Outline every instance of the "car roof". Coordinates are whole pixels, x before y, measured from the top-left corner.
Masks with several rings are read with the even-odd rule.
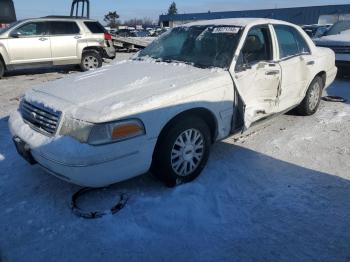
[[[230,18],[226,19],[219,19],[207,20],[192,22],[182,25],[183,26],[191,26],[212,25],[225,25],[234,26],[245,27],[249,25],[262,24],[266,23],[277,24],[294,25],[290,23],[284,21],[272,19],[260,18]]]
[[[96,20],[92,20],[92,19],[78,17],[64,16],[47,16],[45,17],[35,18],[31,18],[22,20],[22,22],[29,21],[84,21],[97,22]]]

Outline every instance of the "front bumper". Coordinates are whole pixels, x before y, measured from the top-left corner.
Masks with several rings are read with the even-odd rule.
[[[113,45],[113,41],[111,40],[107,40],[109,41],[105,41],[105,45],[103,54],[104,58],[113,59],[114,59],[116,55],[116,51]]]
[[[148,171],[151,164],[153,151],[156,141],[155,139],[149,139],[145,136],[143,136],[117,143],[101,146],[94,146],[83,144],[72,138],[64,136],[50,138],[31,129],[23,120],[19,112],[16,112],[10,115],[9,124],[10,131],[13,137],[18,137],[26,143],[34,159],[48,172],[63,180],[83,186],[94,187],[102,187],[128,179],[139,175]]]

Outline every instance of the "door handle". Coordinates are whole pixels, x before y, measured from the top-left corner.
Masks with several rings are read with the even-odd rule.
[[[264,74],[271,76],[272,75],[277,75],[281,72],[278,70],[270,70],[272,71],[268,71]]]
[[[79,36],[74,36],[75,39],[81,39],[83,37]]]
[[[316,64],[315,63],[315,61],[308,61],[307,64],[309,66]]]
[[[45,41],[49,39],[47,38],[45,38],[43,37],[38,39],[41,41]]]

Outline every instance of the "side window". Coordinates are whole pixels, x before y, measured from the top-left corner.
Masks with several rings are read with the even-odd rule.
[[[302,35],[294,28],[291,29],[294,31],[295,38],[296,36],[296,40],[298,44],[299,49],[299,53],[303,54],[308,53],[310,53],[310,49],[306,41]]]
[[[27,37],[32,36],[41,36],[46,34],[46,23],[40,22],[30,22],[32,23],[28,23],[16,29],[12,32],[12,34],[16,34],[19,36]]]
[[[305,40],[296,29],[289,26],[283,25],[274,25],[274,27],[276,34],[279,46],[280,56],[281,59],[289,57],[298,55],[303,53],[307,53],[311,52]]]
[[[84,22],[84,23],[88,29],[89,29],[91,33],[96,34],[102,34],[106,32],[105,28],[99,23],[97,22]]]
[[[246,39],[240,55],[238,61],[237,66],[248,65],[254,64],[263,61],[270,61],[273,59],[272,50],[272,45],[270,32],[268,26],[257,26],[252,28],[249,32]]]
[[[75,35],[80,33],[80,30],[78,26],[75,22],[56,21],[52,21],[54,22],[49,22],[50,26],[50,35]]]

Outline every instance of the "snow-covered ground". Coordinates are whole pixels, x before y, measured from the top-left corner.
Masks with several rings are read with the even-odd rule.
[[[18,106],[18,97],[34,84],[64,77],[64,73],[51,71],[24,75],[16,73],[0,82],[0,261],[182,261],[350,261],[350,102],[344,103],[322,102],[320,109],[314,116],[306,117],[284,115],[263,126],[251,131],[242,137],[231,137],[213,146],[210,160],[202,175],[195,182],[172,189],[166,188],[147,174],[111,187],[116,192],[127,192],[130,198],[126,207],[118,214],[95,220],[86,220],[76,217],[69,208],[71,196],[79,187],[71,185],[45,173],[37,166],[31,167],[17,155],[7,127],[7,115]],[[350,101],[350,80],[338,80],[327,90],[330,94],[344,96]],[[102,192],[84,199],[84,206],[101,206],[114,201],[112,196]]]

